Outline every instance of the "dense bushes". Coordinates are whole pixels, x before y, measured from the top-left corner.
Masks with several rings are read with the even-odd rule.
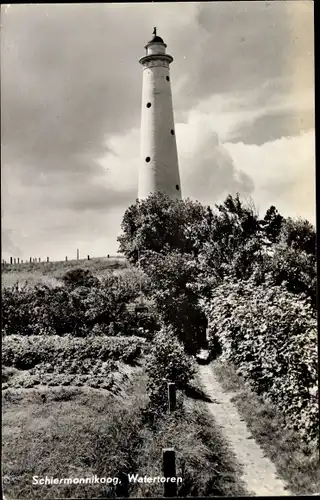
[[[211,346],[220,345],[224,359],[232,361],[239,369],[240,373],[247,379],[256,392],[266,395],[283,411],[288,425],[293,427],[308,439],[314,438],[318,433],[317,368],[317,345],[316,322],[312,308],[308,301],[287,291],[284,286],[271,286],[269,282],[257,285],[253,279],[248,281],[237,281],[227,280],[214,290],[212,300],[204,306],[209,320],[209,329]]]
[[[22,287],[4,288],[2,296],[2,330],[5,335],[19,334],[23,335],[70,334],[82,337],[89,333],[113,335],[122,334],[134,334],[138,332],[138,328],[157,329],[156,319],[146,315],[137,321],[133,311],[128,310],[127,306],[136,300],[139,294],[140,284],[140,275],[136,272],[128,272],[120,276],[111,275],[100,279],[93,277],[89,271],[75,269],[68,272],[64,278],[65,284],[52,286],[41,284],[31,287],[26,286]],[[146,285],[145,278],[142,284]]]
[[[315,229],[307,220],[283,218],[273,205],[268,209],[263,219],[260,219],[252,203],[241,203],[239,196],[228,196],[222,204],[216,206],[216,211],[189,200],[172,201],[164,195],[156,193],[132,206],[126,211],[122,225],[123,233],[118,239],[121,250],[130,262],[136,264],[140,255],[140,264],[151,280],[150,293],[165,324],[170,325],[189,353],[195,354],[205,343],[203,337],[207,313],[212,332],[211,349],[216,355],[222,350],[224,356],[233,361],[258,393],[267,395],[282,409],[289,423],[312,438],[316,431],[317,401],[315,397],[317,373],[316,323],[314,317],[316,302],[316,280]],[[199,306],[201,299],[209,303],[203,311]]]

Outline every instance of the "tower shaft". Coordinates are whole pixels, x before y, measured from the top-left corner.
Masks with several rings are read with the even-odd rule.
[[[146,46],[146,55],[140,59],[143,69],[141,125],[140,161],[138,197],[142,199],[147,197],[152,193],[160,191],[175,199],[181,199],[181,190],[173,110],[169,65],[173,60],[172,56],[168,55],[165,50],[166,46],[160,37],[155,36]]]

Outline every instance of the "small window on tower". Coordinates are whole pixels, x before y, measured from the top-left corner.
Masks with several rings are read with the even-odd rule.
[[[170,79],[169,76],[166,76],[166,79],[169,83]]]
[[[151,107],[151,103],[149,101],[146,106],[148,107],[146,108],[150,108]]]
[[[176,185],[176,190],[180,191],[179,190],[179,185]]]
[[[150,162],[151,158],[150,157],[146,157],[145,161],[148,162]]]
[[[174,135],[174,130],[171,130],[171,135]]]

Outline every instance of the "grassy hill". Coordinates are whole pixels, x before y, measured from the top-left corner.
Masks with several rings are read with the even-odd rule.
[[[18,283],[21,285],[26,283],[30,284],[43,283],[56,283],[62,277],[64,273],[71,269],[78,268],[89,269],[95,274],[102,276],[111,271],[119,270],[127,268],[128,264],[123,257],[114,257],[101,257],[95,258],[64,261],[42,262],[32,263],[28,262],[17,264],[11,264],[2,265],[2,287],[9,287]]]

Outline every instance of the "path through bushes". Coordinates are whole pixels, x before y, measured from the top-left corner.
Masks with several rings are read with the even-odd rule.
[[[223,391],[221,386],[209,365],[201,365],[199,370],[204,387],[212,402],[207,402],[209,410],[215,419],[215,422],[221,429],[222,434],[234,452],[239,463],[242,467],[243,472],[242,479],[245,483],[249,492],[255,496],[282,496],[291,494],[282,480],[277,477],[277,473],[275,467],[269,459],[265,457],[262,450],[249,432],[245,423],[240,417],[238,412],[231,400],[232,395]]]

